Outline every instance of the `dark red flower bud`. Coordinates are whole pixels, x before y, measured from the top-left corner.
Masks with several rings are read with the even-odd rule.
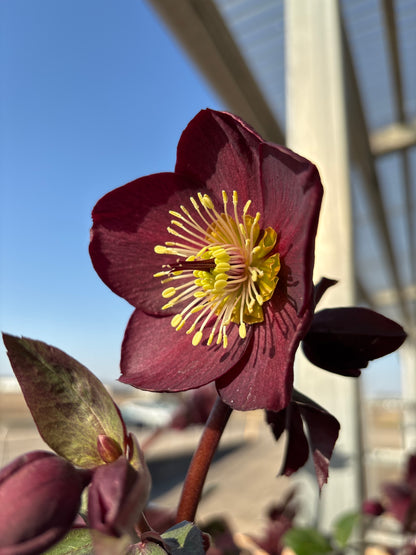
[[[113,462],[99,467],[95,470],[89,493],[88,504],[88,515],[90,527],[110,536],[120,537],[124,534],[132,534],[140,515],[144,508],[147,501],[149,489],[149,480],[146,472],[140,472],[133,468],[124,455]]]
[[[34,555],[42,553],[48,548],[60,540],[70,528],[76,516],[82,491],[90,479],[90,472],[77,469],[70,463],[52,453],[35,450],[20,457],[1,470],[0,475],[0,553],[6,555]]]

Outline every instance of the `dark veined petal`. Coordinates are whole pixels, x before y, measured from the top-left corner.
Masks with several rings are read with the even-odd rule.
[[[126,330],[122,348],[121,366],[122,376],[119,380],[141,389],[155,391],[182,391],[199,387],[213,381],[238,363],[250,341],[250,330],[245,340],[239,339],[237,326],[230,327],[228,348],[224,349],[221,345],[213,345],[208,349],[204,343],[194,347],[191,342],[190,337],[182,330],[177,332],[171,327],[170,318],[148,315],[136,309],[131,318]],[[163,348],[166,338],[170,338],[168,348]]]
[[[287,406],[291,397],[293,378],[293,361],[295,352],[300,339],[301,329],[295,327],[301,323],[292,318],[293,314],[286,312],[279,314],[273,314],[271,310],[265,310],[265,319],[263,323],[251,326],[253,334],[252,342],[244,357],[235,368],[217,380],[218,391],[224,402],[239,410],[250,410],[263,408],[277,412]]]
[[[189,197],[197,191],[205,192],[204,186],[198,186],[185,177],[170,173],[162,173],[147,176],[131,182],[110,192],[98,201],[92,212],[93,224],[91,232],[90,255],[95,269],[100,277],[111,290],[134,306],[155,314],[161,313],[161,307],[164,303],[161,293],[165,287],[153,275],[161,270],[161,265],[168,262],[167,257],[163,258],[154,252],[154,247],[159,244],[164,244],[170,237],[167,230],[172,217],[169,213],[169,209],[178,209],[181,204],[189,204]]]
[[[209,110],[203,110],[197,114],[185,129],[178,144],[175,172],[186,175],[201,183],[205,183],[213,197],[220,199],[223,189],[231,199],[233,190],[238,190],[239,202],[242,206],[251,199],[251,213],[262,212],[263,208],[259,152],[260,144],[264,142],[259,135],[240,119],[228,113]]]

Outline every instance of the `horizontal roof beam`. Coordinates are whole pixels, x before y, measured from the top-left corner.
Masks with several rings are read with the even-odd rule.
[[[411,147],[416,145],[416,119],[408,123],[395,123],[384,127],[378,130],[374,131],[370,134],[370,143],[372,154],[375,156],[380,156]]]

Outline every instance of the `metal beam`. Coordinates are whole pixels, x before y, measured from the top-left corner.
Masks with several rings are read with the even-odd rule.
[[[277,143],[284,144],[284,137],[276,118],[270,108],[237,46],[221,15],[212,0],[148,0],[153,6],[174,34],[217,93],[225,102],[231,111],[249,123],[266,139]]]
[[[386,34],[390,56],[390,63],[392,74],[392,80],[395,110],[397,119],[401,124],[405,124],[406,118],[403,97],[403,84],[398,42],[396,17],[393,0],[384,0],[382,2]],[[409,154],[407,150],[402,150],[399,155],[402,168],[405,203],[405,213],[407,233],[409,240],[409,246],[411,265],[411,278],[412,282],[416,282],[416,223],[412,211],[412,201]],[[416,314],[410,314],[412,319],[416,318]]]
[[[410,322],[410,315],[403,295],[402,286],[398,270],[398,262],[395,255],[387,221],[386,209],[383,204],[381,192],[373,155],[370,147],[369,136],[352,58],[346,34],[344,29],[343,36],[347,92],[349,113],[349,125],[350,149],[352,158],[356,163],[363,176],[363,181],[368,200],[367,204],[372,214],[373,220],[378,232],[380,243],[385,260],[385,265],[390,271],[393,287],[397,292],[400,310],[404,322]]]
[[[370,145],[373,156],[380,156],[411,147],[416,145],[416,120],[406,123],[397,122],[374,131],[370,132]]]

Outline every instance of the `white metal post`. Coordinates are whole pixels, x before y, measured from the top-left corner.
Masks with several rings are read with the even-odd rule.
[[[337,285],[328,290],[318,308],[350,305],[354,303],[355,294],[348,158],[348,142],[341,28],[338,0],[286,0],[285,9],[286,56],[287,142],[289,147],[308,158],[318,166],[324,187],[324,197],[317,239],[315,273],[316,282],[323,276],[340,280]],[[362,486],[360,442],[360,410],[358,385],[353,379],[332,374],[316,368],[302,358],[296,364],[296,387],[315,400],[338,418],[341,424],[341,432],[337,444],[334,457],[335,466],[331,466],[328,484],[324,486],[319,507],[319,525],[326,530],[340,513],[358,508]],[[316,516],[316,506],[309,504],[310,516]],[[308,488],[316,494],[314,502],[318,503],[317,488]]]

